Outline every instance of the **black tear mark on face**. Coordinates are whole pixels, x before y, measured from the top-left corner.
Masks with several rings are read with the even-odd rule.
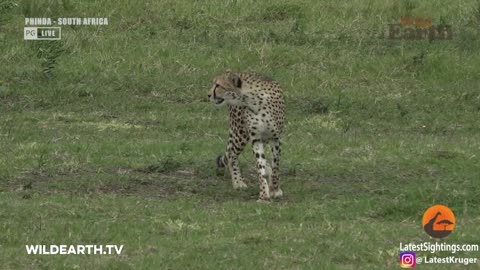
[[[214,99],[218,98],[218,93],[217,95],[219,88],[221,91],[221,86],[219,84],[215,84],[213,88],[213,92],[212,90],[211,95],[212,95]],[[209,96],[210,98],[210,95]]]
[[[242,84],[242,82],[239,76],[237,75],[233,75],[233,77],[232,82],[235,87],[240,88],[241,88]]]

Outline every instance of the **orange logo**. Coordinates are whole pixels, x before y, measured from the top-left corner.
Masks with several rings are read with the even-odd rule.
[[[436,205],[431,207],[424,213],[423,218],[422,225],[425,231],[431,236],[435,238],[442,238],[447,236],[454,230],[456,223],[455,217],[451,209],[445,206],[441,205]]]

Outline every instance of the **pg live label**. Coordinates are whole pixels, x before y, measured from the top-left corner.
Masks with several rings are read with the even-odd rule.
[[[61,38],[61,28],[59,27],[24,27],[24,40],[60,40]]]

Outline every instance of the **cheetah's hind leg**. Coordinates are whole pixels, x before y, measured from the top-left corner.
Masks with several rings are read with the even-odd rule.
[[[268,184],[271,189],[272,187],[272,169],[269,163],[267,161],[266,165],[266,169],[265,169],[267,177]]]

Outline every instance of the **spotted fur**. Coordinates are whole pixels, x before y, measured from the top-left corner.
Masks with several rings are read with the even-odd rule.
[[[280,197],[284,194],[280,188],[279,173],[280,151],[280,136],[283,130],[285,109],[282,90],[277,82],[257,73],[235,73],[228,71],[214,78],[214,84],[208,95],[211,102],[219,106],[227,104],[229,108],[230,120],[229,137],[225,153],[217,158],[217,167],[228,167],[231,175],[233,187],[239,189],[247,187],[240,173],[238,157],[248,143],[252,143],[253,151],[256,161],[260,190],[259,200],[268,200],[272,197]],[[268,165],[265,155],[265,147],[269,144],[271,148],[272,158],[271,166]]]

